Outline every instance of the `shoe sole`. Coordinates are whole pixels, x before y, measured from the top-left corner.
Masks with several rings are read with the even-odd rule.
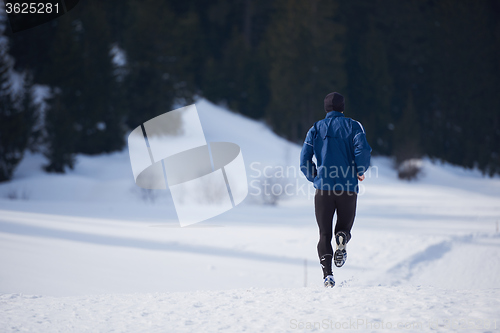
[[[337,247],[333,257],[334,260],[333,260],[336,267],[341,267],[344,265],[346,258],[344,256],[344,252],[346,255],[346,249],[345,251],[346,245],[344,233],[340,233],[335,236]]]
[[[343,250],[336,250],[334,256],[334,263],[336,267],[341,267],[344,265],[345,261],[344,254],[342,251]]]
[[[327,283],[325,280],[324,284],[325,288],[333,288],[335,285],[335,281],[333,280],[329,280]]]

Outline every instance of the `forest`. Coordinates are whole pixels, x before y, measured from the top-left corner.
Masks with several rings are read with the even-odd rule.
[[[103,154],[124,149],[127,132],[149,119],[202,97],[249,117],[263,121],[278,134],[301,145],[312,123],[324,117],[323,99],[331,91],[341,92],[346,98],[346,116],[361,121],[374,154],[393,156],[397,162],[425,156],[469,168],[477,168],[487,175],[500,175],[500,0],[233,0],[204,1],[200,0],[81,0],[73,10],[55,20],[24,31],[13,33],[5,16],[1,16],[2,36],[0,49],[0,181],[9,180],[26,150],[42,152],[47,157],[46,172],[62,172],[74,166],[76,154]],[[46,87],[46,98],[42,105],[35,97],[35,87]],[[12,73],[17,73],[17,85],[13,84]]]

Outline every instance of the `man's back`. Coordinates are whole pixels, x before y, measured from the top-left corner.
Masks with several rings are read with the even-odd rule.
[[[301,156],[301,169],[309,180],[314,182],[314,186],[319,189],[326,190],[357,192],[358,174],[363,174],[369,166],[371,149],[366,140],[366,136],[362,125],[358,122],[349,118],[344,117],[343,112],[332,111],[327,113],[325,119],[320,120],[313,125],[307,134],[303,150]],[[317,168],[312,167],[312,157],[313,153],[317,161]]]

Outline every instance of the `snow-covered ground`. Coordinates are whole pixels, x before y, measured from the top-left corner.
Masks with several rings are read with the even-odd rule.
[[[76,168],[64,175],[45,174],[39,168],[45,161],[41,155],[27,155],[17,170],[13,182],[0,184],[0,328],[1,332],[281,332],[349,330],[380,331],[445,331],[494,332],[500,329],[500,178],[483,178],[479,172],[423,160],[424,174],[420,180],[412,182],[399,181],[388,158],[375,157],[358,202],[358,212],[348,249],[349,257],[345,266],[334,270],[337,286],[331,290],[322,288],[322,275],[316,255],[317,231],[313,207],[313,189],[298,172],[299,147],[278,137],[262,124],[224,110],[202,100],[197,105],[207,141],[225,141],[237,143],[241,148],[250,185],[248,197],[240,206],[207,221],[183,228],[179,226],[173,203],[168,191],[143,191],[135,186],[127,151],[101,156],[79,156]],[[285,182],[274,182],[276,192],[289,182],[288,192],[276,206],[260,205],[259,185],[265,167],[268,175],[283,172],[289,176]]]

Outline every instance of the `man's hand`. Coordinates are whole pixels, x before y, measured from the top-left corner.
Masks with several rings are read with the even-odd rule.
[[[365,179],[365,175],[364,174],[360,176],[359,174],[357,177],[359,181],[363,181]]]

